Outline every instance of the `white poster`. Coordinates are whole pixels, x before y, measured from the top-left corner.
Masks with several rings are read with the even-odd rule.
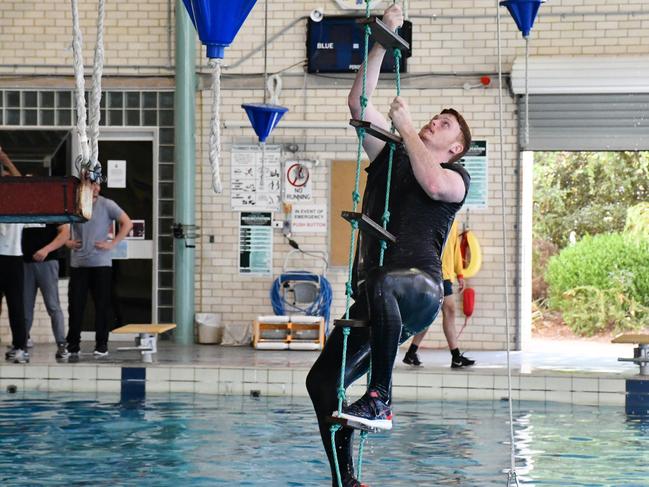
[[[281,149],[279,145],[272,145],[266,146],[264,151],[260,145],[236,145],[232,147],[231,158],[231,210],[246,211],[279,211],[281,200],[280,186],[281,182]]]
[[[107,187],[112,188],[126,188],[126,172],[127,160],[107,160]]]
[[[289,160],[284,163],[284,176],[283,180],[284,192],[284,201],[288,203],[295,203],[308,202],[312,200],[312,184],[310,174],[311,164],[303,161]]]
[[[307,205],[303,206],[299,205],[294,205],[292,209],[292,226],[291,228],[293,233],[327,233],[327,205]]]

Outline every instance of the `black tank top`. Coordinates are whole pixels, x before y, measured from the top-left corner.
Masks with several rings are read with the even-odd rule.
[[[388,243],[384,259],[384,266],[388,268],[416,268],[426,272],[436,279],[441,279],[441,253],[456,213],[463,205],[470,183],[470,174],[458,163],[441,163],[443,168],[455,171],[462,177],[465,187],[465,196],[461,203],[450,203],[431,199],[420,186],[415,177],[411,167],[408,154],[402,145],[398,145],[394,153],[389,205],[390,219],[387,229],[397,238],[396,243]],[[384,210],[386,186],[388,172],[389,144],[382,151],[366,170],[368,174],[367,184],[363,198],[362,211],[381,226]],[[359,233],[353,276],[354,290],[357,284],[362,283],[370,271],[379,266],[380,248],[380,241],[370,236]]]

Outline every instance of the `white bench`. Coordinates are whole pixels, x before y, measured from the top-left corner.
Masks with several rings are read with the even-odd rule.
[[[121,347],[117,349],[118,351],[131,350],[137,350],[141,352],[143,362],[151,363],[154,355],[157,351],[157,335],[176,328],[176,323],[170,323],[168,324],[132,324],[123,326],[112,331],[111,333],[124,334],[139,334],[135,339],[135,347]]]

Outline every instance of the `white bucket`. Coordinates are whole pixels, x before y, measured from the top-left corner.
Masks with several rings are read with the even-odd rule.
[[[220,322],[219,317],[213,313],[197,313],[195,318],[198,334],[198,343],[203,344],[220,344],[223,338],[223,326]]]

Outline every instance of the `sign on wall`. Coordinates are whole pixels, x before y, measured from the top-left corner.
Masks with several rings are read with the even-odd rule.
[[[272,271],[272,249],[273,245],[272,216],[272,212],[240,212],[240,219],[239,242],[239,274],[244,275],[271,275]]]
[[[294,205],[292,208],[292,214],[291,229],[293,233],[327,233],[327,205]]]
[[[258,145],[234,145],[231,152],[231,210],[256,210],[279,211],[281,199],[280,185],[281,181],[281,149],[279,145],[268,145],[264,150]]]
[[[283,201],[289,203],[297,203],[312,201],[312,183],[310,175],[310,169],[311,165],[303,161],[289,160],[284,163],[284,175],[283,182],[284,192]]]
[[[127,160],[107,160],[107,187],[112,188],[126,188],[126,182]]]
[[[464,206],[466,208],[486,208],[488,205],[488,173],[487,140],[473,140],[470,149],[464,157],[461,163],[469,173],[471,177],[471,182],[469,191]]]

